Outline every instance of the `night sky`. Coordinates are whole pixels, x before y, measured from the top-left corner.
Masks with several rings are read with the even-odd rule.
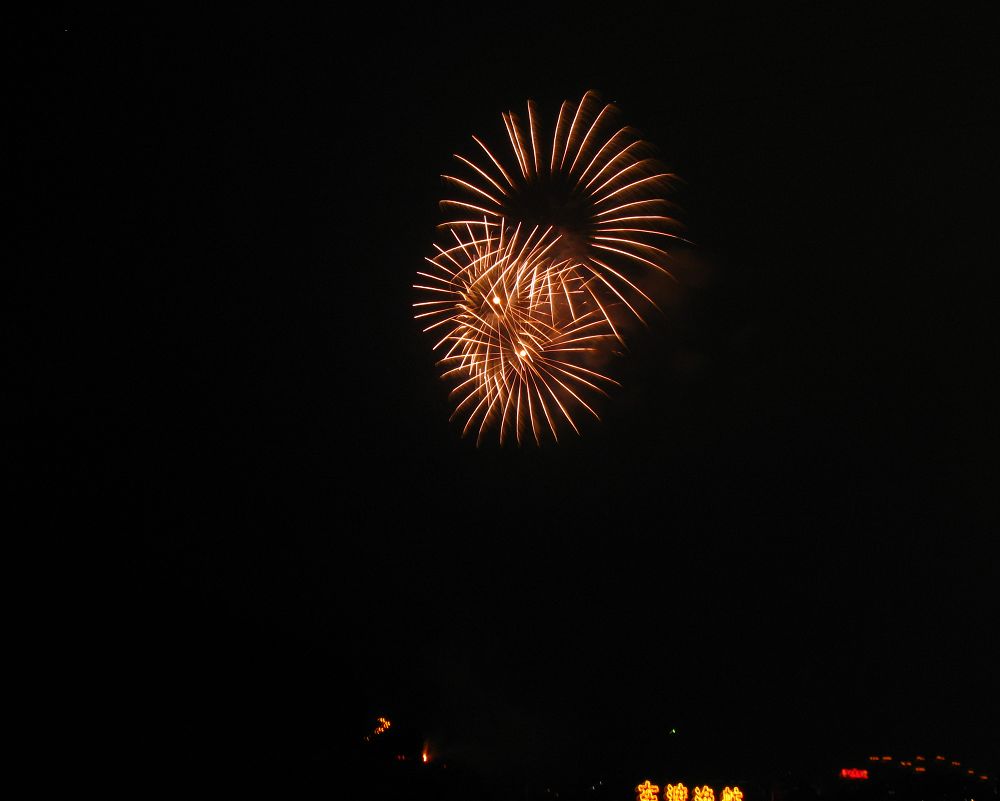
[[[70,487],[68,503],[40,505],[35,519],[62,532],[46,559],[47,664],[64,710],[100,708],[116,725],[106,744],[141,765],[320,764],[349,749],[385,714],[493,788],[660,771],[669,761],[720,776],[758,775],[882,751],[924,748],[999,768],[995,471],[996,271],[996,65],[980,19],[835,10],[806,19],[745,11],[736,16],[612,5],[604,11],[430,12],[401,17],[386,7],[310,20],[57,19],[13,51],[29,104],[14,124],[27,240],[22,272],[43,301],[16,303],[11,326],[17,424],[41,426],[29,449],[42,455],[44,478]],[[683,181],[676,196],[692,247],[679,255],[678,283],[662,287],[663,311],[610,368],[622,384],[578,437],[544,448],[482,445],[460,438],[430,344],[411,314],[415,273],[431,250],[445,170],[476,134],[500,142],[500,113],[535,99],[546,119],[591,88],[615,103]]]

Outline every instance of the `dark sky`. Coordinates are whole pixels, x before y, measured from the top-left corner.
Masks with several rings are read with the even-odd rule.
[[[996,71],[981,20],[951,16],[720,14],[610,7],[604,12],[371,13],[304,20],[57,19],[14,52],[28,89],[29,111],[15,122],[29,234],[59,256],[26,273],[47,300],[14,316],[15,351],[42,343],[47,360],[14,359],[40,392],[14,395],[24,421],[44,423],[47,475],[70,481],[77,523],[50,580],[80,592],[51,595],[52,639],[62,656],[86,654],[88,692],[106,699],[136,753],[173,759],[316,759],[357,738],[378,713],[402,721],[481,774],[546,779],[660,764],[668,752],[713,776],[798,765],[883,749],[927,749],[997,763],[995,451],[995,271]],[[449,156],[477,133],[497,140],[501,113],[533,97],[547,115],[591,87],[616,104],[684,180],[678,197],[694,248],[664,300],[664,312],[613,367],[624,386],[605,404],[602,421],[559,447],[476,447],[458,435],[427,339],[411,319],[412,278],[431,246]]]

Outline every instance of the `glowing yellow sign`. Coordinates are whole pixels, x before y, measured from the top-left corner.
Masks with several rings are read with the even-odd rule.
[[[658,801],[657,797],[659,792],[659,786],[651,783],[648,779],[636,787],[637,796],[636,797],[636,801]]]
[[[688,801],[688,788],[682,783],[675,784],[667,784],[664,793],[664,801]]]
[[[694,788],[694,801],[715,801],[715,794],[712,787],[706,785]]]
[[[744,801],[744,791],[737,786],[723,788],[717,800],[715,791],[711,786],[705,785],[695,787],[693,791],[693,797],[689,796],[689,789],[685,784],[679,782],[675,784],[669,783],[665,785],[662,796],[662,801],[706,801]],[[658,795],[660,787],[647,779],[636,787],[636,801],[661,801]]]

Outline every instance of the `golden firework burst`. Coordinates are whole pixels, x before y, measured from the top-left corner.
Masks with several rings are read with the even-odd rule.
[[[445,351],[440,363],[445,378],[456,382],[451,394],[458,401],[453,417],[465,416],[463,435],[478,425],[477,445],[493,422],[498,424],[500,443],[513,434],[519,445],[529,430],[538,445],[548,433],[558,442],[558,430],[564,422],[580,433],[574,417],[581,409],[598,416],[586,395],[605,392],[605,385],[617,383],[587,363],[615,337],[591,278],[582,277],[569,259],[553,257],[561,238],[553,229],[536,226],[526,232],[520,224],[510,229],[503,218],[450,229],[453,241],[447,249],[436,245],[437,255],[426,259],[432,269],[418,273],[425,282],[414,285],[423,295],[415,305],[417,318],[428,322],[425,330],[440,333],[435,349]]]
[[[443,350],[442,376],[454,382],[455,416],[464,417],[463,435],[475,428],[477,445],[493,423],[498,425],[501,445],[508,437],[558,440],[563,422],[579,433],[576,416],[582,410],[596,417],[593,396],[616,382],[600,370],[604,360],[623,339],[621,322],[629,316],[643,320],[640,308],[657,304],[640,286],[645,270],[670,275],[668,244],[682,238],[667,193],[673,179],[632,129],[617,122],[618,110],[587,91],[578,104],[563,102],[550,136],[541,130],[534,102],[527,103],[527,126],[512,112],[502,114],[510,149],[492,150],[476,136],[477,159],[455,154],[464,174],[442,176],[457,195],[443,199],[445,246],[438,245],[415,287],[421,294],[415,316],[440,336],[434,350]]]
[[[666,192],[675,176],[650,154],[650,148],[630,127],[619,124],[616,106],[600,102],[594,92],[586,92],[578,104],[563,102],[550,137],[542,132],[534,102],[527,103],[527,126],[512,112],[501,114],[510,144],[509,153],[489,148],[479,137],[472,137],[479,150],[475,159],[455,153],[464,175],[442,176],[458,193],[440,202],[446,218],[441,228],[488,227],[503,219],[509,224],[552,228],[560,238],[552,257],[565,261],[582,276],[595,279],[595,291],[602,293],[606,310],[621,304],[641,321],[640,306],[656,304],[638,285],[638,273],[649,269],[669,275],[667,242],[682,238]],[[606,321],[615,327],[610,312]]]

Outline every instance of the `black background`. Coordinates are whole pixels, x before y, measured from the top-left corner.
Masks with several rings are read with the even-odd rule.
[[[743,776],[887,749],[928,749],[996,766],[996,561],[994,495],[995,264],[996,72],[983,20],[955,15],[702,13],[673,9],[427,11],[400,16],[386,7],[293,21],[247,14],[231,19],[55,19],[13,50],[27,109],[13,122],[26,247],[17,273],[42,292],[10,315],[17,427],[28,430],[46,482],[71,491],[35,509],[44,537],[45,673],[62,709],[101,709],[101,742],[145,765],[320,763],[347,752],[383,713],[494,787],[587,780],[603,771],[650,772],[669,757],[713,775]],[[613,367],[623,384],[581,436],[556,447],[476,446],[458,435],[427,339],[411,317],[413,275],[431,248],[443,173],[474,132],[498,142],[501,113],[534,98],[547,116],[591,87],[616,103],[684,181],[677,195],[694,249],[681,255],[680,282],[664,289],[664,312]]]

